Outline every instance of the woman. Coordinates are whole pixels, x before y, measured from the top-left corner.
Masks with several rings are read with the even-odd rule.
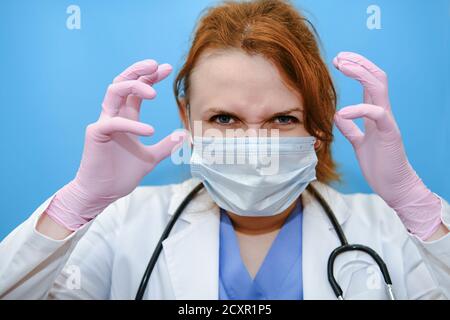
[[[0,297],[7,298],[131,299],[135,297],[144,271],[165,227],[182,201],[202,181],[204,186],[186,207],[166,240],[143,296],[147,299],[336,299],[327,279],[327,261],[330,253],[341,244],[331,223],[313,195],[315,189],[330,206],[349,241],[368,245],[383,258],[390,272],[396,297],[404,299],[447,299],[450,295],[450,238],[448,234],[450,211],[448,203],[430,191],[419,178],[407,160],[399,131],[390,108],[385,73],[361,55],[341,52],[333,61],[335,67],[346,75],[361,82],[364,89],[364,103],[336,111],[336,95],[329,73],[322,59],[314,36],[306,20],[287,2],[274,0],[229,2],[210,9],[199,22],[188,56],[175,81],[174,89],[182,120],[193,136],[192,178],[180,184],[157,187],[137,187],[141,179],[185,140],[188,135],[176,132],[154,145],[146,146],[139,142],[138,136],[151,136],[154,128],[138,121],[142,99],[153,99],[156,94],[153,85],[167,77],[172,66],[147,60],[136,63],[119,75],[107,89],[99,120],[87,127],[83,156],[76,177],[44,203],[0,244]],[[220,140],[246,146],[268,147],[260,135],[262,128],[279,137],[279,168],[275,173],[264,175],[253,165],[217,165],[208,163],[200,149],[207,145],[209,135],[230,133],[234,133]],[[379,268],[371,257],[360,251],[351,251],[336,260],[333,271],[346,299],[388,299]],[[377,195],[343,195],[331,188],[328,183],[338,179],[331,153],[333,122],[352,144],[365,177]],[[364,118],[365,132],[361,132],[351,119]],[[249,132],[258,132],[252,141]]]

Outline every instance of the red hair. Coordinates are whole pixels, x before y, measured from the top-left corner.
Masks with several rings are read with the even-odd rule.
[[[331,153],[333,118],[336,108],[336,92],[329,72],[321,56],[317,43],[315,30],[311,23],[298,12],[288,1],[278,0],[255,0],[251,1],[226,1],[219,5],[208,9],[197,24],[192,44],[184,64],[176,77],[174,84],[174,92],[178,107],[183,115],[183,108],[189,101],[190,75],[200,55],[207,49],[219,49],[238,48],[249,54],[260,54],[273,63],[277,67],[284,82],[288,87],[301,96],[304,108],[303,119],[305,129],[322,143],[317,151],[318,163],[316,170],[318,180],[325,183],[339,179]]]

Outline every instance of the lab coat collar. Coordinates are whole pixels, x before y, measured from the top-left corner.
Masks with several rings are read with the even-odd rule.
[[[163,243],[165,256],[172,285],[176,299],[218,299],[219,267],[219,242],[220,212],[218,207],[209,196],[204,188],[185,209],[179,218],[190,223],[185,228],[168,237]],[[304,299],[335,299],[334,295],[328,283],[326,270],[327,260],[331,251],[340,244],[335,232],[324,211],[315,199],[306,190],[302,195],[303,210],[304,214],[303,223],[303,283]],[[324,198],[332,209],[338,221],[342,225],[350,217],[350,212],[342,196],[331,187],[316,181],[312,183]],[[172,215],[189,192],[200,182],[196,179],[190,179],[179,185],[174,186],[175,189],[169,206],[168,214]],[[338,280],[345,294],[351,278],[347,272],[347,277]],[[341,259],[337,259],[335,265],[335,271],[339,271],[343,267]],[[348,252],[346,261],[350,261],[357,256],[355,252]]]
[[[194,200],[189,203],[183,211],[180,217],[183,221],[191,222],[200,217],[206,212],[211,211],[214,207],[218,208],[212,199],[208,194],[205,188],[199,191]],[[201,181],[196,178],[191,178],[178,185],[174,185],[174,190],[169,204],[168,213],[171,217],[173,215],[179,206],[182,202],[187,196]]]
[[[302,249],[303,291],[304,300],[336,299],[328,280],[327,267],[328,259],[332,251],[340,245],[340,241],[333,227],[324,210],[314,196],[306,190],[302,195],[302,199],[304,208],[303,213]],[[345,228],[345,222],[349,219],[351,212],[342,195],[331,187],[319,182],[314,182],[313,185],[329,205],[342,228]],[[354,250],[343,254],[344,258],[335,260],[334,271],[335,277],[342,289],[345,298],[351,280],[352,272],[348,272],[348,262],[354,261],[358,253]]]
[[[196,299],[211,300],[217,300],[219,287],[219,241],[220,213],[219,208],[216,206],[207,211],[202,211],[202,219],[192,220],[193,215],[188,216],[188,220],[193,221],[189,225],[180,231],[168,237],[163,243],[164,253],[174,294],[176,300],[192,300]]]
[[[346,203],[341,194],[331,187],[325,184],[318,181],[311,182],[311,184],[319,193],[330,207],[332,210],[338,222],[341,226],[345,223],[350,216],[350,211]],[[324,220],[330,230],[334,229],[332,224],[330,220],[329,220],[320,204],[308,190],[302,193],[302,199],[304,208],[314,216],[314,218],[320,219]]]
[[[220,212],[218,207],[207,193],[206,189],[202,189],[186,207],[179,219],[188,222],[188,226],[167,238],[163,243],[165,257],[175,297],[178,300],[191,300],[195,299],[218,300],[219,280],[219,242]],[[172,216],[191,190],[201,182],[193,178],[174,186],[173,194],[169,204],[168,214]]]

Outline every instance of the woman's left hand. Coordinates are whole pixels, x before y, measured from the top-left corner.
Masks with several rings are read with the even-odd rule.
[[[388,95],[388,86],[386,73],[364,57],[355,53],[343,52],[333,59],[334,66],[348,77],[358,80],[364,88],[364,103],[345,107],[335,113],[335,124],[342,133],[352,144],[364,176],[373,190],[392,208],[396,211],[407,228],[422,239],[428,239],[441,225],[441,200],[427,188],[410,165],[405,152],[400,132],[392,113]],[[360,117],[364,118],[364,134],[352,120]]]

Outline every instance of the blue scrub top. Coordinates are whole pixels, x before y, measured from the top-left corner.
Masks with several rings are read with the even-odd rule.
[[[302,211],[301,200],[299,199],[294,209],[285,221],[272,244],[254,279],[250,275],[241,258],[238,240],[231,221],[225,210],[220,209],[220,244],[219,267],[219,300],[241,300],[245,299],[256,300],[272,299],[303,300],[302,269]]]

